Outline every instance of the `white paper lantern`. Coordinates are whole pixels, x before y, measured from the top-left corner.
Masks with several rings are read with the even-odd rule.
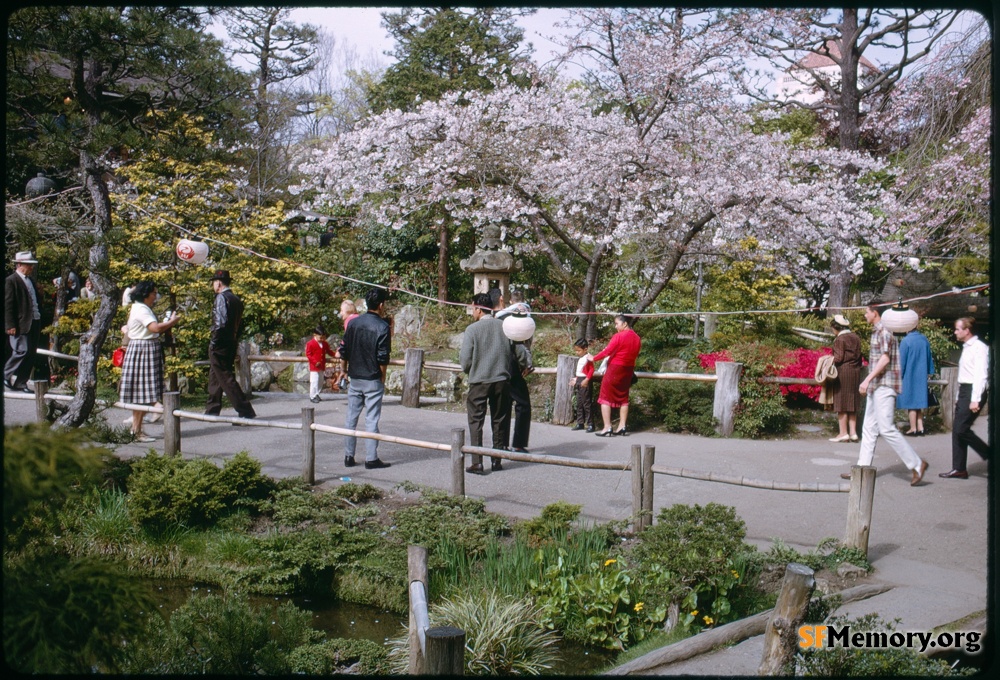
[[[517,342],[522,342],[528,340],[533,336],[535,329],[535,323],[530,316],[522,315],[512,314],[503,319],[503,331],[510,340]]]
[[[901,299],[898,304],[887,310],[881,317],[882,325],[890,331],[894,333],[903,334],[915,329],[919,321],[919,317],[917,313],[903,304]]]
[[[208,246],[205,242],[182,239],[177,244],[176,249],[176,253],[179,259],[190,264],[199,264],[205,261],[209,252]]]

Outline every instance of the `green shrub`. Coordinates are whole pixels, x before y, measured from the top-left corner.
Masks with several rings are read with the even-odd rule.
[[[350,501],[352,503],[362,503],[380,499],[383,495],[382,491],[376,487],[368,483],[360,484],[349,482],[337,487],[333,492],[336,497]]]
[[[712,384],[697,382],[662,380],[641,380],[632,389],[638,409],[636,424],[638,428],[647,423],[664,428],[670,432],[689,433],[704,436],[715,436],[715,424],[713,415],[714,399],[714,388]],[[633,421],[632,409],[628,420]]]
[[[551,539],[558,534],[565,535],[568,531],[572,522],[579,517],[582,505],[568,503],[564,501],[558,501],[542,508],[540,515],[533,519],[520,522],[515,525],[515,531],[528,537],[529,541],[538,542]]]
[[[388,653],[382,645],[371,640],[335,638],[318,643],[300,646],[293,650],[289,656],[290,669],[292,674],[319,675],[329,676],[350,673],[360,675],[388,675],[391,669],[388,659]]]
[[[464,497],[455,497],[444,492],[427,490],[418,504],[396,510],[392,516],[394,527],[393,538],[402,545],[416,544],[425,546],[431,553],[445,540],[462,545],[474,555],[481,554],[490,536],[500,535],[509,531],[509,521],[502,516],[485,512],[485,501]]]
[[[132,476],[129,481],[129,503],[134,519],[151,530],[160,531],[173,524],[191,527],[208,527],[224,515],[240,508],[257,511],[273,488],[273,482],[261,476],[259,463],[251,459],[246,452],[241,452],[225,463],[221,470],[205,459],[185,460],[181,458],[161,456],[151,451],[146,457],[134,463]]]
[[[744,582],[744,575],[736,570],[734,560],[749,549],[744,543],[747,527],[731,507],[709,502],[705,507],[678,504],[661,510],[654,524],[642,532],[630,553],[631,560],[641,566],[642,574],[650,599],[680,607],[680,623],[711,626],[733,617],[729,592]]]
[[[309,529],[288,533],[273,532],[256,540],[256,545],[252,555],[253,564],[237,574],[237,583],[252,585],[255,592],[278,594],[291,592],[327,595],[332,593],[335,569],[345,564],[347,550],[343,543],[344,528],[337,526],[328,526],[321,530]]]
[[[322,633],[310,627],[312,615],[287,602],[277,607],[254,608],[243,594],[229,593],[223,595],[192,596],[166,620],[157,615],[151,616],[145,633],[132,640],[127,647],[128,658],[123,670],[130,674],[265,675],[287,675],[292,671],[291,654],[299,647],[312,644],[322,638]]]

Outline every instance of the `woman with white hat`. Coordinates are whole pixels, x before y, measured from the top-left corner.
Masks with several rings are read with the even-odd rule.
[[[835,442],[856,442],[860,440],[857,434],[857,415],[860,405],[859,385],[861,381],[862,353],[860,338],[850,330],[850,321],[841,314],[836,314],[830,324],[837,335],[833,344],[833,363],[837,370],[837,377],[833,382],[833,410],[838,413],[839,435],[829,440]]]

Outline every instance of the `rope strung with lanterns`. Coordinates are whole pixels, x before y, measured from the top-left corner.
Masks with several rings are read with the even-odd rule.
[[[387,286],[358,279],[334,272],[328,272],[304,263],[278,258],[257,252],[249,248],[232,244],[210,237],[204,237],[160,215],[154,217],[195,238],[183,238],[178,241],[175,251],[179,260],[196,266],[206,261],[209,254],[208,241],[266,260],[308,270],[325,276],[334,277],[357,284],[391,290],[439,304],[444,304],[466,308],[469,304],[442,300],[403,288]],[[989,282],[943,292],[904,299],[900,297],[899,302],[882,316],[883,325],[897,333],[907,332],[916,326],[919,316],[905,304],[961,294],[982,292],[991,288]],[[527,337],[534,333],[534,322],[530,316],[577,316],[588,315],[599,316],[614,315],[619,312],[534,312],[529,315],[511,312],[506,318],[511,319],[512,333],[521,337],[526,331],[513,329],[519,322],[526,329],[530,321],[531,332]],[[713,316],[724,316],[754,314],[781,314],[825,311],[826,307],[814,306],[801,308],[776,310],[770,309],[723,311],[710,311]],[[705,314],[705,310],[630,313],[629,317],[642,318],[662,318]],[[130,206],[149,215],[155,216],[141,206],[126,202]],[[864,310],[866,306],[838,307],[843,310]],[[894,330],[905,326],[907,330]]]

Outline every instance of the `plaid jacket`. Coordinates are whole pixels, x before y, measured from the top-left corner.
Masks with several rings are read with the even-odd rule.
[[[898,394],[902,389],[901,371],[898,342],[892,333],[883,326],[880,321],[874,325],[870,343],[869,365],[872,369],[884,353],[889,356],[889,362],[885,370],[869,382],[867,393],[872,394],[879,385],[888,387]]]

